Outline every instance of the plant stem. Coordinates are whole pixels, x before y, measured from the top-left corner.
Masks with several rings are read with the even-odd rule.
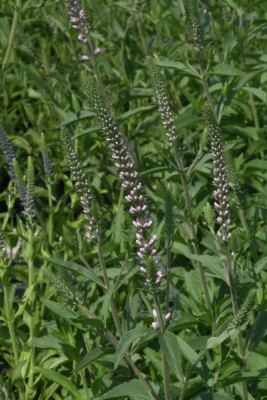
[[[191,367],[188,372],[185,379],[184,384],[179,397],[179,400],[183,400],[185,396],[186,391],[188,382],[194,370],[197,365],[202,359],[206,354],[208,350],[209,349],[204,349],[199,355],[199,356],[192,366]]]
[[[106,288],[106,292],[110,289],[110,285],[108,277],[105,263],[101,247],[100,239],[99,238],[98,247],[98,252],[99,260],[103,275],[104,281]],[[122,330],[117,310],[116,306],[114,302],[113,298],[111,298],[110,303],[111,310],[113,318],[119,337],[123,336],[122,335]]]
[[[167,237],[167,254],[166,273],[166,314],[169,310],[170,292],[170,280],[171,262],[171,236],[170,232],[168,232]]]
[[[22,4],[22,0],[16,0],[15,7],[11,30],[9,37],[8,44],[4,59],[3,60],[2,67],[2,71],[4,70],[6,65],[9,62],[14,44],[16,35],[18,22],[19,20],[19,16]]]
[[[139,379],[147,388],[152,394],[153,392],[153,391],[151,387],[144,377],[143,376],[141,372],[135,364],[131,357],[129,353],[125,353],[124,357],[134,372],[135,374]],[[105,336],[116,348],[118,344],[118,341],[111,332],[107,329],[105,329]],[[91,318],[96,319],[96,317],[91,311],[84,307],[82,307],[82,310]]]
[[[165,400],[172,400],[172,392],[171,387],[170,372],[168,363],[165,355],[162,349],[161,352],[162,364],[163,370],[164,386]],[[154,298],[155,306],[157,314],[159,325],[160,330],[162,334],[164,334],[165,328],[164,318],[163,320],[160,304],[160,301],[156,292],[154,292]]]
[[[2,231],[5,231],[6,226],[8,223],[10,217],[13,210],[13,209],[15,202],[16,198],[15,195],[8,195],[8,209],[4,220],[2,226]]]
[[[47,183],[48,197],[49,211],[48,230],[48,237],[49,245],[52,246],[53,240],[53,208],[52,189],[51,184],[50,177]]]
[[[30,335],[29,340],[31,348],[30,351],[30,365],[29,378],[26,393],[26,400],[30,399],[32,398],[34,381],[35,355],[35,349],[31,343],[34,337],[35,320],[34,305],[35,295],[34,290],[34,266],[33,261],[34,255],[33,236],[33,232],[32,225],[33,224],[29,223],[28,234],[28,280],[29,300],[30,318],[29,322],[30,328],[29,326]]]
[[[15,365],[15,366],[18,365],[19,361],[19,357],[17,337],[16,336],[12,312],[11,302],[12,304],[13,302],[13,297],[12,295],[12,303],[11,301],[10,298],[10,288],[11,290],[13,285],[8,287],[4,286],[3,285],[4,297],[5,311],[6,315],[8,328],[10,336],[12,347],[14,357]]]
[[[234,282],[234,278],[231,265],[231,261],[229,257],[228,256],[225,262],[225,269],[227,273],[228,277],[228,283],[229,283],[231,299],[234,318],[238,313],[238,308],[236,292]],[[242,360],[242,364],[241,367],[242,371],[246,371],[245,354],[245,350],[242,341],[242,334],[238,333],[237,339],[238,349],[239,354]],[[242,383],[243,400],[248,400],[248,393],[247,384],[244,380]]]
[[[201,263],[197,261],[196,263],[198,271],[200,276],[201,284],[205,299],[205,301],[211,317],[213,316],[213,311],[207,284],[203,267]],[[191,201],[189,191],[187,179],[185,174],[180,169],[181,176],[181,180],[185,196],[185,201],[187,210],[190,215],[189,214],[190,217],[192,212],[192,208]],[[190,226],[190,231],[191,237],[193,241],[193,246],[195,254],[200,254],[197,237],[194,225],[191,221]]]

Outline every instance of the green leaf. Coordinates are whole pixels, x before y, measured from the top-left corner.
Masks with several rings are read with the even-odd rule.
[[[12,142],[14,145],[19,147],[25,150],[29,153],[31,153],[32,149],[32,148],[29,142],[24,138],[20,136],[12,136],[11,138]]]
[[[75,122],[92,117],[96,115],[95,112],[91,111],[79,111],[81,112],[69,114],[58,127],[64,126],[72,123]]]
[[[144,106],[135,108],[128,111],[124,113],[118,118],[118,122],[121,122],[137,114],[142,112],[142,113],[155,110],[158,107],[155,105],[151,105],[147,106]]]
[[[185,381],[184,380],[181,363],[181,359],[179,351],[180,351],[179,344],[177,340],[177,337],[174,333],[167,331],[163,334],[165,335],[159,334],[159,340],[161,348],[163,352],[167,359],[167,361],[169,365],[179,380],[181,382]]]
[[[85,367],[107,353],[107,352],[100,348],[93,348],[89,353],[85,355],[74,370],[73,373],[74,373]]]
[[[182,71],[187,74],[185,75],[195,76],[199,76],[196,70],[195,72],[194,69],[189,68],[187,64],[180,62],[168,60],[163,60],[165,61],[155,61],[155,64],[162,67],[176,69],[180,71]]]
[[[262,258],[256,262],[255,267],[254,269],[257,274],[261,272],[263,268],[264,269],[267,265],[267,257],[264,257]]]
[[[194,364],[197,360],[199,356],[198,355],[184,340],[178,337],[176,337],[180,350],[185,358],[192,364]]]
[[[101,310],[101,315],[103,315],[104,321],[105,323],[108,317],[109,306],[112,298],[114,287],[114,285],[111,285],[108,291],[105,293],[104,298],[103,304]]]
[[[52,335],[46,335],[48,336],[44,336],[37,338],[33,338],[33,341],[32,339],[31,343],[34,347],[47,349],[49,348],[53,349],[62,350],[62,348],[60,344],[58,339]]]
[[[66,261],[64,260],[51,258],[43,257],[38,257],[52,264],[60,266],[73,271],[80,275],[85,277],[90,280],[102,286],[103,287],[101,280],[88,269],[81,265],[70,261]]]
[[[134,379],[129,382],[126,382],[113,388],[113,389],[108,392],[100,397],[99,400],[108,400],[112,398],[116,398],[117,399],[124,396],[128,396],[135,400],[155,400],[154,396],[150,393],[148,389],[143,383],[136,379]]]
[[[252,94],[257,97],[264,102],[265,105],[266,103],[266,92],[260,89],[255,88],[251,87],[244,87],[241,89],[247,92]]]
[[[62,305],[48,299],[40,299],[43,304],[54,313],[60,316],[65,319],[74,319],[76,318],[76,314],[73,313],[63,306]]]
[[[250,371],[252,372],[246,372],[238,373],[228,376],[228,377],[221,380],[219,378],[219,384],[218,386],[222,387],[226,387],[233,384],[246,381],[254,381],[261,378],[265,378],[266,380],[267,372],[267,367],[256,372]]]
[[[227,282],[227,278],[226,277],[221,266],[220,258],[218,257],[206,255],[198,255],[186,253],[183,253],[184,256],[192,260],[199,261],[203,266],[208,268],[211,273],[218,278],[223,280],[223,281]]]
[[[62,375],[55,371],[50,370],[40,367],[36,367],[35,369],[37,373],[39,373],[47,379],[47,380],[55,382],[59,384],[60,386],[65,388],[72,396],[74,400],[82,400],[82,398],[78,391],[76,387],[70,380],[70,379]]]
[[[226,331],[225,330],[222,334],[217,337],[212,337],[208,339],[207,344],[207,349],[211,349],[218,346],[223,342],[229,337],[229,333]]]
[[[116,352],[116,361],[114,367],[115,370],[124,356],[129,346],[133,341],[149,331],[151,330],[145,327],[138,327],[136,328],[131,330],[125,333],[120,340],[117,347]]]
[[[218,64],[213,68],[212,73],[219,75],[232,76],[243,76],[243,71],[240,70],[228,64]]]

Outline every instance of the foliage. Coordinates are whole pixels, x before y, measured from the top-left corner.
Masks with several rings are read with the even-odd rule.
[[[116,1],[100,0],[45,2],[14,0],[1,4],[1,68],[0,177],[0,278],[0,346],[0,399],[40,400],[83,399],[185,400],[264,399],[267,395],[267,335],[266,170],[266,33],[267,2],[178,0]]]

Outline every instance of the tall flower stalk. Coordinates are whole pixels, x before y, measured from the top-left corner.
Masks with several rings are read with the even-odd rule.
[[[86,13],[85,9],[81,5],[79,0],[65,0],[66,7],[68,8],[68,12],[71,24],[73,29],[78,33],[77,40],[79,41],[88,48],[91,53],[89,57],[87,53],[82,56],[82,61],[89,61],[93,57],[100,52],[100,48],[93,48],[91,41],[89,36],[91,28],[87,20]]]
[[[179,171],[184,192],[186,208],[190,218],[191,217],[192,209],[187,176],[184,169],[183,163],[183,159],[181,150],[177,148],[179,138],[177,132],[174,122],[174,120],[168,99],[168,95],[166,86],[158,67],[154,63],[150,56],[147,60],[148,71],[151,78],[158,105],[160,118],[170,145],[171,150],[174,151],[176,159],[178,170]],[[206,304],[210,314],[212,317],[213,312],[208,288],[202,264],[197,261],[196,266],[200,276],[201,284],[205,299]],[[196,231],[193,223],[189,222],[189,229],[190,234],[193,244],[193,249],[196,254],[200,254]],[[167,283],[169,282],[170,268],[169,269],[170,259],[167,268]],[[169,288],[167,286],[167,297],[169,296],[168,292]],[[168,248],[168,253],[170,253],[169,246]]]
[[[229,246],[229,241],[231,234],[229,227],[231,222],[230,217],[230,204],[228,194],[228,184],[227,173],[224,149],[224,143],[222,131],[217,122],[211,108],[207,104],[203,111],[204,117],[206,121],[207,128],[211,145],[211,149],[213,160],[213,184],[214,188],[213,192],[214,202],[214,206],[217,215],[216,220],[218,227],[216,234],[217,237],[216,242],[217,247],[223,260],[223,264],[228,280],[230,290],[233,313],[236,320],[239,312],[237,301],[237,296],[235,286],[235,278]],[[245,359],[245,352],[242,340],[242,334],[239,332],[237,339],[239,352],[242,362],[242,370],[246,370]],[[243,399],[248,400],[248,391],[246,382],[242,382]]]
[[[159,285],[163,276],[163,271],[161,267],[161,260],[155,247],[157,239],[156,235],[151,235],[150,232],[153,222],[150,216],[147,199],[144,193],[144,185],[141,183],[139,175],[135,168],[134,161],[128,148],[118,128],[106,106],[104,101],[93,81],[90,81],[86,74],[82,74],[82,78],[84,91],[93,107],[101,124],[108,147],[109,147],[114,164],[118,170],[122,184],[122,188],[126,191],[125,199],[129,206],[129,212],[133,219],[133,225],[136,229],[136,243],[138,247],[137,255],[142,264],[140,271],[146,275],[146,284],[153,288]]]
[[[28,274],[28,286],[29,294],[28,292],[29,299],[28,303],[29,309],[29,340],[30,348],[29,373],[28,384],[26,390],[26,400],[33,398],[34,384],[34,379],[35,359],[36,355],[35,348],[32,344],[32,342],[35,336],[35,330],[37,317],[36,312],[35,301],[36,295],[34,290],[35,282],[34,253],[34,224],[35,212],[34,201],[35,193],[34,170],[32,158],[29,155],[28,159],[27,178],[26,193],[25,210],[25,214],[27,222],[27,240]]]
[[[106,142],[110,150],[114,164],[118,170],[122,184],[122,188],[126,191],[125,200],[129,205],[129,211],[133,220],[133,225],[136,230],[135,237],[138,248],[137,255],[141,263],[140,271],[146,276],[145,283],[153,293],[155,307],[158,323],[151,326],[155,329],[159,329],[163,333],[165,329],[165,320],[170,318],[169,312],[163,319],[158,293],[158,286],[160,285],[163,275],[163,271],[160,257],[155,246],[158,237],[150,232],[153,222],[150,216],[148,201],[144,192],[144,187],[136,170],[133,158],[117,125],[109,111],[95,83],[89,79],[85,72],[82,75],[82,84],[85,95],[87,96],[95,111],[104,133]],[[166,358],[162,350],[162,359],[164,375],[164,388],[166,400],[172,400],[169,367]]]

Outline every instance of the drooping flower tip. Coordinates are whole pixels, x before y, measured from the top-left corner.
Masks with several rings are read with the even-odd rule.
[[[171,315],[171,314],[169,311],[166,315],[165,313],[165,320],[168,321],[170,319]]]
[[[90,57],[87,55],[83,55],[82,58],[83,61],[90,61]]]
[[[159,325],[158,322],[154,322],[156,321],[152,322],[151,326],[154,330],[158,330],[159,329]]]

